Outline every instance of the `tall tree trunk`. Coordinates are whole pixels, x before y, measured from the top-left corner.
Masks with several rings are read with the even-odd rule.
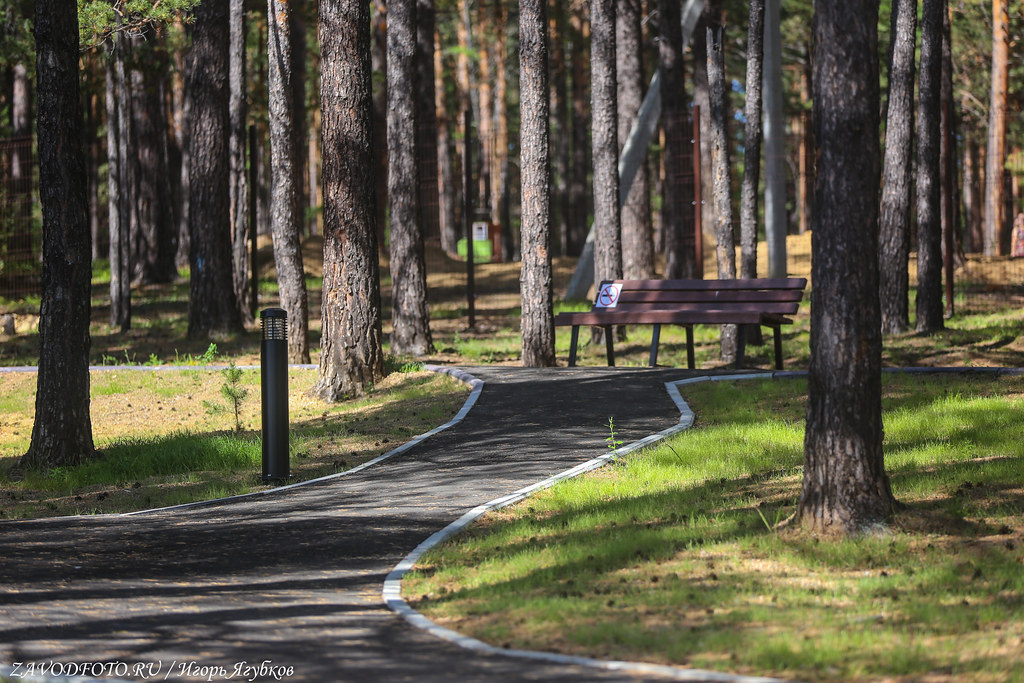
[[[735,248],[731,195],[730,160],[727,129],[728,107],[725,80],[724,58],[721,29],[716,37],[710,27],[706,32],[707,54],[707,69],[711,115],[711,126],[710,133],[713,180],[713,201],[715,208],[715,219],[716,251],[719,279],[732,279],[736,277]],[[735,325],[723,325],[721,333],[721,359],[729,363],[735,362],[737,350],[737,331]]]
[[[271,161],[271,219],[274,253],[281,304],[288,316],[288,356],[291,363],[309,363],[308,328],[308,304],[301,250],[302,217],[299,184],[302,174],[298,162],[298,141],[295,131],[296,114],[299,108],[295,98],[296,92],[292,82],[293,70],[291,4],[286,0],[268,0],[268,94]]]
[[[572,131],[571,164],[569,186],[569,213],[567,225],[566,255],[577,256],[581,253],[589,229],[588,222],[590,199],[588,195],[588,172],[590,168],[590,154],[591,148],[589,138],[590,117],[588,81],[583,75],[589,62],[590,26],[585,4],[571,9],[570,24],[573,30],[570,60],[572,74],[571,93],[571,111]]]
[[[33,184],[30,145],[26,145],[20,148],[16,148],[11,160],[11,199],[17,206],[17,228],[13,230],[7,241],[8,254],[26,263],[34,261],[34,249],[32,235]],[[27,67],[23,64],[15,64],[12,70],[12,88],[10,105],[13,136],[19,138],[30,138],[32,134],[31,119],[31,84]]]
[[[186,77],[186,97],[189,101],[189,198],[188,217],[190,240],[190,295],[188,336],[194,340],[243,331],[242,320],[233,289],[230,217],[228,137],[229,133],[228,89],[228,45],[229,29],[227,0],[206,0],[195,9],[195,23],[191,26],[192,46]]]
[[[371,63],[375,76],[373,80],[374,88],[373,94],[374,114],[373,130],[375,167],[373,176],[376,180],[375,194],[379,199],[375,206],[377,213],[375,224],[378,231],[378,244],[382,246],[386,244],[385,230],[387,225],[387,195],[388,163],[387,138],[387,47],[386,43],[387,11],[383,0],[374,0],[373,5]]]
[[[252,297],[249,268],[251,261],[249,253],[249,194],[246,152],[248,137],[246,95],[246,21],[244,0],[230,0],[229,53],[229,115],[230,123],[229,146],[229,184],[231,223],[233,287],[243,321],[251,323]]]
[[[744,169],[742,182],[740,216],[741,230],[741,253],[740,274],[742,278],[757,278],[758,204],[762,138],[761,121],[761,96],[765,0],[751,0],[750,4],[747,48],[746,91],[745,100]],[[751,330],[760,332],[760,328],[751,326]]]
[[[799,234],[805,234],[810,228],[813,213],[814,163],[814,146],[811,110],[806,106],[801,109],[799,117],[800,125],[798,171],[798,188]],[[811,66],[810,48],[808,45],[803,52],[805,60],[801,65],[800,76],[800,85],[801,101],[808,104],[811,100],[810,70]]]
[[[321,90],[322,115],[324,252],[321,350],[318,380],[311,393],[328,402],[364,394],[368,386],[378,383],[384,377],[380,285],[373,172],[374,164],[372,71],[370,57],[370,7],[364,0],[320,0]]]
[[[965,250],[969,253],[982,252],[984,248],[984,233],[982,181],[980,175],[982,168],[980,147],[975,137],[967,134],[964,139],[964,150],[962,166],[963,170],[963,190],[964,196],[963,205],[965,217]]]
[[[75,4],[59,0],[36,0],[34,30],[37,54],[39,187],[43,219],[43,264],[40,315],[40,351],[34,424],[29,448],[19,462],[28,469],[45,469],[79,464],[94,456],[90,409],[89,345],[91,260],[85,173],[81,135],[82,121],[79,97],[79,26]]]
[[[435,90],[435,58],[434,49],[435,15],[434,0],[417,0],[417,41],[416,64],[418,71],[418,108],[419,122],[416,133],[416,144],[419,157],[420,181],[420,203],[423,223],[422,228],[424,235],[433,240],[440,236],[438,153],[438,125]]]
[[[99,133],[101,117],[100,112],[100,95],[94,94],[89,97],[89,104],[86,109],[87,119],[85,123],[89,151],[87,160],[88,172],[89,217],[91,241],[91,255],[94,262],[101,257],[101,236],[100,181],[100,169],[102,153]],[[94,61],[92,67],[96,66]]]
[[[666,264],[665,277],[672,279],[696,277],[698,271],[694,246],[695,237],[685,232],[690,222],[685,219],[694,198],[683,192],[683,179],[692,172],[687,166],[687,146],[691,144],[691,134],[687,127],[687,104],[684,87],[683,42],[680,11],[680,3],[675,0],[658,0],[658,10],[660,38],[658,42],[659,60],[662,82],[661,88],[662,104],[662,127],[664,138],[664,158],[665,190],[662,194],[662,221]],[[690,154],[700,154],[695,148]]]
[[[620,279],[622,275],[622,255],[620,222],[617,129],[616,44],[615,38],[616,14],[616,0],[594,0],[591,4],[591,79],[594,215],[595,250],[594,255],[594,283],[596,287],[604,280]]]
[[[150,28],[146,33],[132,38],[133,69],[131,69],[129,91],[132,103],[131,110],[133,142],[129,163],[133,170],[129,173],[135,193],[133,200],[137,222],[132,259],[134,281],[144,283],[171,283],[177,276],[175,257],[177,246],[177,231],[169,208],[172,202],[165,139],[167,126],[161,81],[167,77],[168,67],[162,36]]]
[[[699,108],[699,126],[701,133],[700,145],[701,185],[701,196],[705,198],[701,205],[703,230],[712,230],[716,223],[714,202],[707,199],[713,197],[713,174],[711,156],[711,111],[708,75],[706,67],[708,52],[706,28],[717,30],[722,26],[722,15],[721,0],[708,0],[705,4],[699,21],[694,32],[691,50],[693,62],[694,105]]]
[[[296,177],[295,181],[300,230],[299,235],[300,241],[306,225],[302,211],[308,200],[306,185],[308,157],[306,153],[308,133],[306,85],[307,57],[307,3],[285,0],[291,8],[291,76],[295,159],[294,165]]]
[[[879,230],[879,260],[881,325],[883,334],[900,334],[909,327],[909,298],[908,265],[910,246],[911,197],[913,190],[914,91],[916,40],[917,0],[894,0],[891,18],[891,63],[889,67],[889,88]]]
[[[640,0],[617,0],[616,15],[617,98],[618,120],[617,124],[618,150],[624,147],[644,97],[644,75],[641,30],[642,9]],[[640,163],[621,211],[621,221],[623,276],[628,279],[647,279],[654,276],[654,261],[650,198],[650,180],[646,163]]]
[[[442,79],[445,72],[443,64],[439,31],[435,30],[434,71],[437,81],[434,88],[435,96],[435,109],[437,113],[437,137],[438,185],[437,190],[439,198],[441,246],[448,253],[456,253],[459,228],[456,207],[456,174],[453,165],[454,152],[450,129],[451,118],[449,114],[445,93],[445,83]]]
[[[924,0],[921,24],[921,61],[919,89],[917,187],[917,270],[916,327],[919,332],[931,333],[943,328],[941,236],[940,139],[941,68],[942,18],[945,7],[945,0]]]
[[[493,6],[495,38],[493,55],[495,76],[494,99],[495,127],[495,157],[491,165],[491,190],[496,200],[492,203],[491,221],[502,225],[502,233],[512,233],[509,191],[509,135],[507,105],[507,32],[505,13],[501,2],[494,2]]]
[[[478,137],[480,146],[478,181],[481,215],[489,218],[497,212],[497,203],[492,195],[490,186],[491,168],[495,154],[494,147],[494,115],[490,39],[488,32],[489,18],[483,3],[478,3],[478,32],[480,36],[479,46],[476,51],[479,76],[476,91],[479,102]]]
[[[819,150],[812,246],[811,350],[802,488],[795,519],[814,534],[858,534],[890,519],[895,503],[883,462],[881,406],[881,349],[877,258],[863,258],[877,251],[879,156],[879,108],[876,0],[815,1],[814,119]]]
[[[766,0],[764,55],[764,100],[765,222],[765,226],[768,260],[768,276],[776,278],[786,277],[787,270],[786,238],[787,234],[786,191],[785,169],[786,165],[785,138],[786,126],[783,98],[784,89],[782,75],[780,15],[781,0]]]
[[[549,0],[550,47],[550,104],[551,128],[553,147],[551,175],[552,213],[552,226],[558,226],[558,239],[551,242],[560,254],[568,253],[569,196],[568,192],[571,132],[569,122],[568,80],[569,76],[566,60],[566,7],[558,0]]]
[[[984,221],[985,255],[1005,254],[1003,247],[1005,241],[1004,224],[1003,172],[1005,161],[1007,102],[1009,74],[1009,43],[1008,34],[1009,14],[1006,0],[992,0],[993,38],[988,136],[986,153]]]
[[[387,44],[388,150],[388,191],[390,226],[390,265],[393,287],[393,330],[390,350],[395,354],[421,356],[433,351],[428,312],[423,238],[420,224],[419,182],[416,149],[409,142],[415,140],[417,126],[415,53],[416,49],[416,0],[391,0],[388,6]]]
[[[550,223],[549,111],[547,25],[547,0],[520,0],[520,94],[521,104],[522,260],[520,282],[522,295],[521,334],[521,356],[525,367],[549,367],[555,365]]]
[[[110,325],[124,331],[130,328],[131,313],[130,286],[130,272],[128,268],[130,225],[128,210],[128,197],[129,187],[126,182],[127,118],[122,110],[127,99],[120,94],[126,83],[118,75],[122,70],[118,63],[123,59],[123,49],[118,46],[124,41],[124,36],[119,33],[113,37],[115,46],[107,64],[106,93],[108,157],[109,237],[110,291]]]
[[[176,188],[176,200],[174,206],[174,214],[178,227],[178,247],[175,259],[176,266],[180,269],[188,265],[191,242],[188,225],[188,207],[190,194],[189,185],[189,139],[190,103],[185,94],[185,80],[184,73],[187,68],[188,58],[180,50],[175,56],[175,77],[172,87],[172,101],[174,140],[177,151],[178,170]]]
[[[954,282],[954,265],[956,258],[956,237],[958,218],[954,207],[956,203],[956,145],[953,116],[953,81],[951,31],[951,22],[948,1],[942,0],[942,23],[940,119],[940,176],[941,214],[942,267],[944,274],[945,295],[944,318],[952,317],[954,310],[953,286]]]

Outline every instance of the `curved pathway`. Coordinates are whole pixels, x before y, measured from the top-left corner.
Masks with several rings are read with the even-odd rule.
[[[580,368],[569,369],[475,368],[469,371],[486,385],[464,421],[421,442],[396,457],[353,474],[269,494],[131,516],[100,516],[0,522],[0,664],[58,662],[52,673],[74,673],[71,662],[118,662],[117,677],[141,681],[135,666],[161,667],[157,679],[179,680],[274,680],[259,665],[291,668],[290,680],[331,681],[637,680],[638,675],[468,651],[414,628],[386,607],[380,592],[387,574],[418,544],[475,506],[531,484],[606,452],[607,420],[612,415],[619,439],[629,443],[679,423],[679,413],[664,384],[693,375],[680,370]],[[693,679],[729,678],[694,672]]]

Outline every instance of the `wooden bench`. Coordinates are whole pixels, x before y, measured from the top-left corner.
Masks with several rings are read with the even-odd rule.
[[[773,329],[775,368],[781,370],[783,366],[780,327],[784,324],[792,324],[790,317],[796,313],[806,285],[805,278],[705,280],[619,280],[602,282],[591,311],[559,313],[554,320],[555,326],[572,326],[569,365],[575,366],[580,325],[599,326],[605,330],[606,352],[609,367],[614,365],[612,326],[644,324],[653,326],[649,365],[656,366],[661,325],[669,323],[686,327],[688,369],[694,369],[693,325],[698,324],[735,324],[739,326],[736,368],[742,367],[745,350],[745,326],[750,325],[766,326]]]

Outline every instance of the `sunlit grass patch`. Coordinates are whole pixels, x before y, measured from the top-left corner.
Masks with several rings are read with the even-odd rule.
[[[436,621],[498,645],[809,680],[857,680],[897,677],[936,679],[1013,680],[1024,676],[1024,465],[1021,379],[953,375],[937,377],[886,376],[885,417],[887,466],[897,498],[910,507],[897,515],[889,532],[838,542],[822,542],[779,525],[794,512],[800,489],[806,381],[796,380],[689,385],[683,393],[698,414],[697,427],[669,441],[584,477],[561,484],[513,507],[490,515],[466,533],[427,555],[405,582],[406,599]]]

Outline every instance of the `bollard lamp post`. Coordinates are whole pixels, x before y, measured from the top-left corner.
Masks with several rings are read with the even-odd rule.
[[[279,308],[270,308],[262,311],[260,315],[262,329],[261,356],[262,438],[262,477],[264,481],[286,480],[289,476],[289,457],[287,333],[287,312]]]

